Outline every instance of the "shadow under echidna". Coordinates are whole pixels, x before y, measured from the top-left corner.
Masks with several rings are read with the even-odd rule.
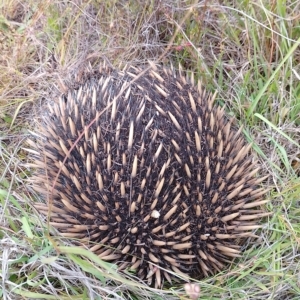
[[[150,65],[149,70],[139,76],[141,69],[131,66],[121,71],[103,65],[78,88],[70,91],[55,102],[51,102],[38,129],[39,139],[29,142],[32,148],[34,166],[37,170],[32,180],[34,189],[46,199],[47,204],[37,203],[36,208],[45,215],[50,211],[50,222],[64,237],[73,238],[88,247],[102,259],[117,264],[120,270],[134,270],[137,276],[158,287],[174,278],[174,273],[199,278],[220,271],[231,259],[240,256],[240,242],[243,238],[254,237],[253,230],[259,228],[258,220],[267,215],[260,206],[268,201],[261,199],[266,190],[258,187],[264,179],[256,176],[259,168],[249,152],[251,146],[246,143],[240,131],[232,128],[232,119],[228,119],[221,108],[213,105],[215,96],[208,93],[197,83],[172,70]]]

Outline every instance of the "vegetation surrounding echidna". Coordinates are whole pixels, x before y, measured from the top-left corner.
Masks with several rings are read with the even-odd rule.
[[[221,1],[141,1],[82,0],[70,1],[2,0],[0,6],[0,237],[0,299],[142,299],[168,300],[181,299],[298,299],[300,294],[299,277],[300,261],[299,257],[300,211],[299,205],[300,181],[299,147],[300,75],[299,1]],[[28,189],[28,178],[32,177],[34,169],[24,167],[30,158],[23,148],[30,134],[28,130],[37,132],[35,125],[43,120],[46,101],[55,100],[69,88],[76,88],[75,82],[85,82],[82,72],[90,62],[94,69],[106,57],[112,66],[143,65],[149,60],[167,65],[171,62],[177,69],[180,63],[188,73],[195,73],[196,82],[199,77],[208,91],[217,91],[216,101],[235,121],[231,126],[233,131],[244,128],[241,133],[251,145],[251,151],[261,167],[261,176],[270,175],[261,185],[272,190],[262,198],[271,200],[267,205],[263,205],[256,210],[272,211],[273,215],[255,224],[264,224],[262,229],[250,231],[260,238],[235,239],[236,245],[241,245],[240,258],[227,257],[230,263],[220,272],[188,283],[176,282],[174,274],[170,272],[172,284],[164,282],[164,289],[155,289],[147,284],[147,278],[141,281],[136,272],[116,270],[121,266],[121,260],[103,261],[90,251],[73,244],[79,240],[64,238],[49,224],[50,218],[41,216],[34,207],[35,203],[46,203],[46,199]],[[66,147],[70,149],[68,142],[64,141]]]
[[[249,153],[250,145],[246,145],[240,130],[236,131],[220,107],[214,106],[215,96],[205,91],[199,81],[196,86],[192,75],[191,81],[169,69],[152,66],[144,75],[141,69],[132,66],[119,72],[104,66],[81,86],[49,105],[49,111],[38,131],[41,138],[30,144],[37,149],[34,166],[40,170],[33,179],[35,190],[45,195],[49,205],[35,205],[46,214],[50,213],[50,224],[59,229],[63,236],[88,241],[91,250],[104,260],[115,261],[121,270],[128,268],[136,271],[137,275],[160,287],[165,279],[171,282],[170,270],[176,273],[194,276],[213,274],[217,270],[221,270],[230,258],[239,256],[240,251],[235,239],[253,236],[251,231],[260,227],[256,221],[267,214],[257,208],[268,200],[260,200],[265,190],[258,185],[266,178],[257,178],[258,164]]]

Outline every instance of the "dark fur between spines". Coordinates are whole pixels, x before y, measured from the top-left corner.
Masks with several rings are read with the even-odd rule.
[[[40,203],[35,206],[44,214],[48,213],[49,199],[51,195],[51,224],[65,237],[73,238],[87,246],[101,258],[116,263],[120,270],[134,269],[138,277],[160,288],[166,280],[170,282],[175,278],[165,270],[169,270],[182,275],[196,277],[206,276],[222,269],[232,258],[240,256],[238,240],[249,237],[256,237],[251,231],[260,227],[257,221],[268,214],[258,208],[267,201],[260,199],[266,191],[258,186],[265,179],[255,176],[259,169],[250,152],[251,145],[246,144],[240,130],[235,130],[221,108],[214,105],[214,96],[206,91],[200,84],[194,85],[182,75],[168,69],[152,66],[151,70],[129,85],[117,100],[116,96],[143,70],[128,66],[124,71],[113,70],[103,65],[78,89],[69,91],[68,95],[62,96],[57,103],[50,102],[48,112],[39,128],[39,133],[42,137],[37,143],[29,142],[35,149],[33,166],[38,170],[33,179],[33,187],[48,201],[46,205]],[[66,160],[65,164],[62,163],[70,148],[85,129],[86,131]],[[61,170],[52,195],[51,191],[56,174]],[[97,120],[87,129],[88,125],[97,116]]]

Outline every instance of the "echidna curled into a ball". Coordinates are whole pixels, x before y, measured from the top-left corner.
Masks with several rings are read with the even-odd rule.
[[[171,281],[171,272],[196,277],[220,271],[229,260],[240,255],[239,239],[247,237],[256,237],[251,231],[260,227],[256,222],[267,214],[258,207],[267,201],[260,199],[266,190],[257,186],[265,179],[254,176],[259,169],[249,152],[251,146],[246,144],[240,130],[236,131],[222,109],[213,105],[214,97],[203,89],[200,83],[194,84],[193,76],[189,79],[171,70],[152,65],[147,72],[138,77],[142,70],[131,66],[120,72],[103,65],[77,89],[73,89],[55,103],[51,103],[38,132],[41,137],[30,145],[35,147],[33,164],[38,170],[34,180],[34,188],[47,199],[48,205],[37,204],[37,208],[43,213],[50,214],[51,225],[58,229],[62,236],[74,239],[87,246],[102,259],[117,264],[120,270],[134,270],[137,276],[158,287],[162,286],[165,280]],[[83,136],[76,141],[83,131]]]

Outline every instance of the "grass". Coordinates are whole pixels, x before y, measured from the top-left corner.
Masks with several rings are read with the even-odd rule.
[[[102,262],[97,256],[49,235],[50,230],[33,208],[34,196],[26,189],[26,179],[32,171],[23,167],[28,157],[22,147],[29,131],[33,128],[32,118],[38,119],[37,108],[48,99],[62,92],[73,83],[70,79],[80,72],[89,61],[94,67],[105,58],[116,66],[126,63],[142,64],[149,60],[173,63],[176,67],[180,63],[187,72],[193,72],[209,90],[218,90],[218,102],[226,107],[229,114],[235,116],[239,125],[243,125],[246,138],[253,143],[253,148],[262,162],[263,172],[271,176],[267,183],[272,189],[268,196],[271,201],[265,209],[273,212],[260,234],[260,240],[245,247],[244,255],[221,273],[198,282],[200,289],[200,299],[299,299],[300,291],[300,203],[299,199],[300,189],[300,130],[300,3],[291,0],[265,1],[203,1],[195,4],[191,1],[143,1],[139,0],[119,1],[67,1],[3,0],[0,5],[0,236],[0,259],[1,271],[0,298],[7,299],[190,299],[179,282],[162,290],[154,290],[128,274],[120,276],[114,265]]]

